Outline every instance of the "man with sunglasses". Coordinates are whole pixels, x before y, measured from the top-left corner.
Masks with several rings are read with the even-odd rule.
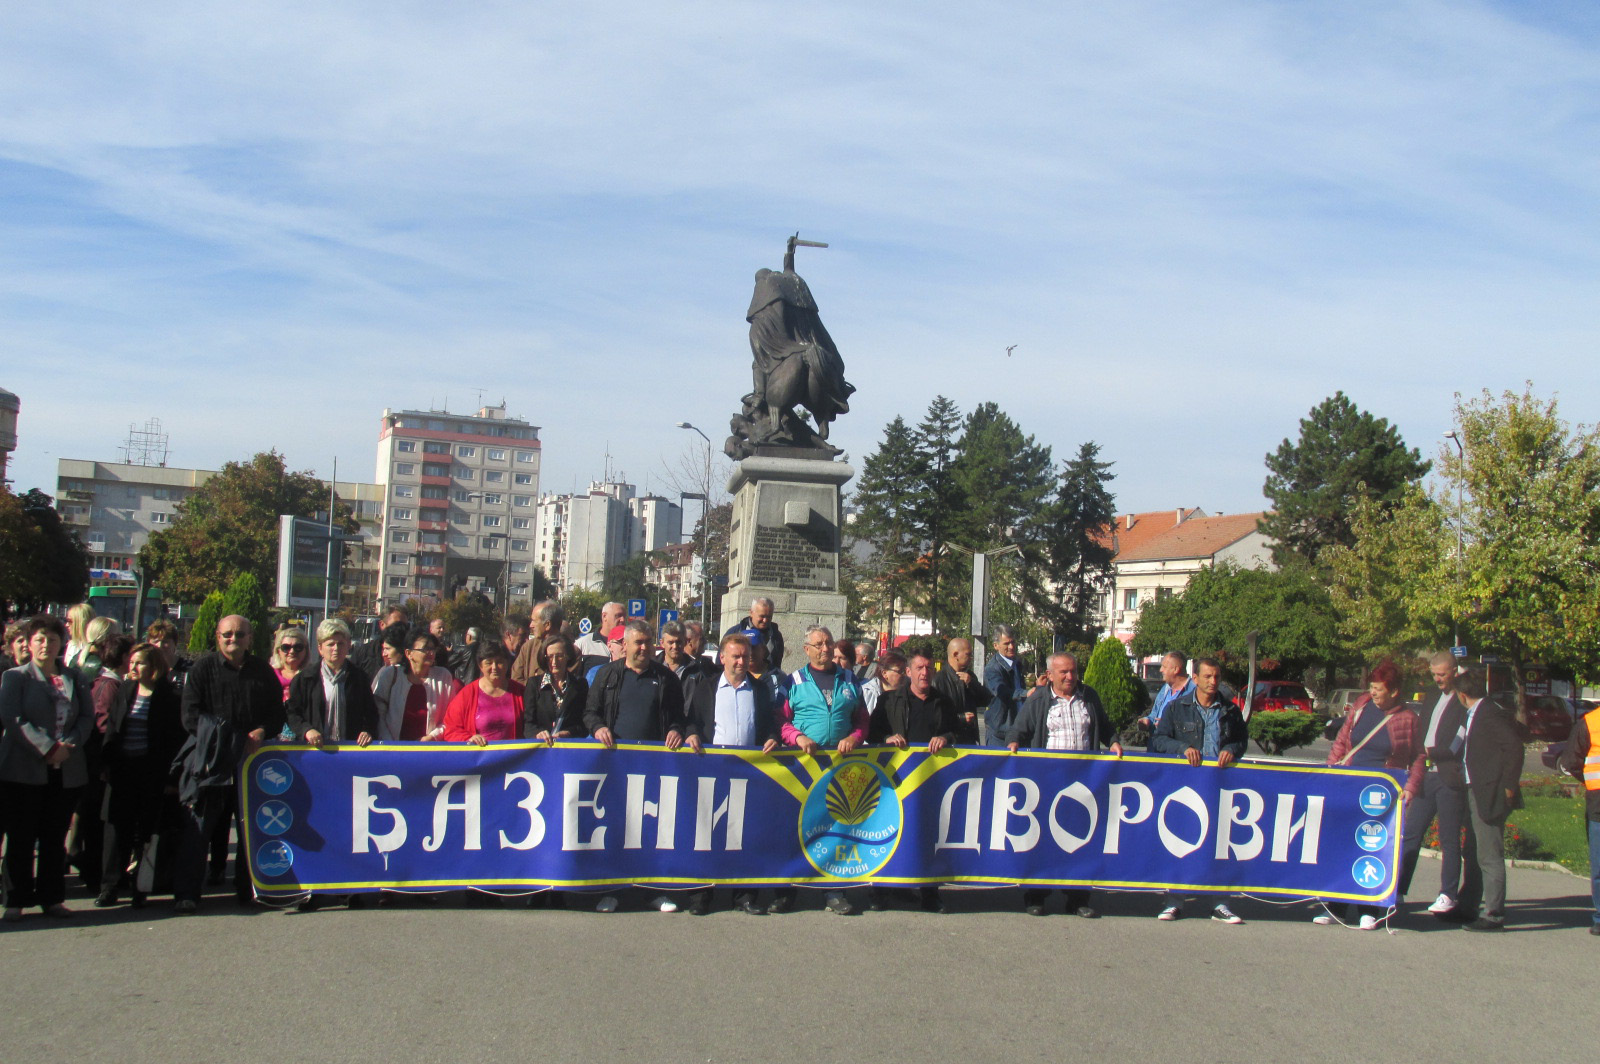
[[[245,857],[237,796],[237,768],[242,759],[283,728],[285,720],[280,684],[270,664],[251,653],[252,627],[244,616],[228,615],[217,624],[217,651],[202,656],[192,669],[181,700],[184,729],[195,739],[184,770],[184,782],[180,796],[186,815],[176,871],[175,911],[184,916],[198,910],[209,840],[218,824],[231,817],[236,834],[234,885],[237,904],[243,907],[253,904],[254,894]]]

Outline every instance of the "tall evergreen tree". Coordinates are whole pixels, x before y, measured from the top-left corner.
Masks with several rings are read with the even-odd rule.
[[[863,615],[880,620],[880,630],[890,630],[895,600],[909,595],[910,577],[919,555],[912,531],[912,510],[919,485],[912,482],[917,462],[912,431],[898,415],[885,427],[883,439],[876,450],[867,456],[852,500],[856,513],[848,533],[869,546],[870,554],[856,576],[862,585],[871,585],[872,591],[864,591]]]
[[[1094,642],[1097,633],[1091,631],[1090,612],[1111,574],[1114,551],[1105,532],[1115,520],[1115,500],[1107,484],[1116,477],[1110,471],[1112,463],[1098,461],[1100,446],[1092,441],[1082,444],[1077,455],[1064,465],[1051,515],[1045,550],[1046,569],[1058,591],[1054,608],[1063,636],[1070,641]]]
[[[1431,466],[1415,448],[1408,449],[1395,426],[1360,409],[1340,390],[1313,409],[1300,423],[1299,441],[1284,439],[1276,451],[1265,458],[1269,473],[1262,490],[1273,506],[1261,523],[1261,530],[1272,539],[1274,560],[1280,567],[1300,562],[1320,566],[1322,552],[1331,546],[1352,546],[1355,538],[1351,530],[1352,512],[1363,485],[1367,496],[1386,509],[1399,503],[1406,488],[1420,481]]]
[[[941,554],[949,540],[958,514],[966,502],[953,474],[958,452],[957,430],[961,427],[960,409],[949,399],[941,395],[935,397],[914,434],[914,474],[911,480],[919,489],[913,497],[911,509],[913,534],[922,547],[927,561],[927,605],[933,632],[937,636],[941,631],[941,617],[948,617],[952,610],[943,607],[940,580]]]

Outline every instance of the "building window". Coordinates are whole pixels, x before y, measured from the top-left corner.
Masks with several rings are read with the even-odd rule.
[[[398,543],[408,543],[411,539],[411,532],[407,530],[397,530],[391,530],[391,542]]]
[[[390,557],[390,564],[395,565],[406,565],[410,563],[410,555],[405,553],[393,553]]]
[[[416,445],[415,441],[409,440],[398,440],[395,448],[400,452],[408,453],[412,453],[416,451]]]
[[[476,454],[476,447],[463,445],[457,447],[456,453],[458,457],[467,458],[473,458]]]
[[[439,590],[442,586],[441,578],[434,576],[425,576],[419,578],[418,582],[419,590],[430,591],[434,591]]]
[[[450,475],[450,468],[446,465],[438,463],[423,463],[423,475],[427,476],[442,477]]]
[[[170,513],[155,511],[150,513],[150,519],[153,524],[165,524],[170,522]]]
[[[506,453],[503,449],[489,449],[487,452],[487,458],[492,461],[504,461]]]
[[[423,451],[427,454],[446,455],[450,453],[449,445],[445,443],[437,441],[424,441]]]
[[[485,527],[499,527],[501,523],[501,517],[498,515],[484,515],[482,519],[482,525]]]
[[[464,548],[470,546],[470,537],[460,534],[450,534],[449,539],[450,545],[457,547]]]
[[[408,508],[402,508],[396,507],[391,512],[391,516],[393,520],[400,521],[410,521],[413,517],[413,511]]]
[[[513,505],[517,507],[527,507],[531,505],[531,496],[513,496]]]
[[[512,519],[512,528],[518,530],[529,530],[531,527],[531,519],[523,517],[517,517]]]
[[[482,496],[483,502],[487,505],[502,505],[503,501],[503,496],[498,493],[487,493]]]
[[[489,470],[484,473],[485,482],[500,483],[504,481],[504,472],[495,470]]]
[[[511,542],[511,548],[513,551],[524,552],[528,551],[529,547],[528,541],[524,539],[513,539]]]
[[[409,485],[395,485],[393,489],[393,495],[397,498],[414,498],[416,493],[415,488]]]
[[[457,467],[454,473],[455,478],[463,480],[470,481],[475,479],[475,471],[466,467]]]
[[[154,499],[161,500],[168,500],[171,496],[170,489],[162,487],[154,488],[152,494]]]
[[[389,587],[400,589],[407,587],[408,583],[408,576],[391,575],[389,578]]]
[[[449,496],[449,492],[447,488],[437,485],[424,485],[422,488],[422,498],[440,500],[446,500]]]
[[[452,515],[452,523],[464,526],[472,525],[473,515],[461,512],[457,512]]]
[[[1174,592],[1172,588],[1166,587],[1159,587],[1156,592],[1156,597],[1157,601],[1162,601],[1171,598]]]
[[[510,566],[510,571],[514,573],[523,574],[529,571],[530,562],[512,562]]]
[[[533,486],[533,478],[532,474],[524,473],[514,473],[514,484],[521,486]]]
[[[1131,590],[1125,590],[1123,594],[1123,610],[1134,610],[1138,608],[1139,595],[1136,588]]]
[[[534,461],[534,452],[530,451],[516,451],[515,458],[518,463],[530,463]]]
[[[480,549],[487,551],[500,549],[498,545],[498,540],[494,537],[483,537],[480,542]]]

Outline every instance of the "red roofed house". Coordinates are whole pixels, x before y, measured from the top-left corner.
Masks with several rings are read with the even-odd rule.
[[[1116,552],[1112,585],[1105,604],[1106,630],[1126,643],[1132,639],[1142,605],[1183,591],[1192,574],[1226,560],[1244,568],[1272,568],[1270,541],[1258,528],[1261,512],[1232,515],[1205,516],[1198,508],[1119,516],[1113,533]],[[1148,525],[1140,535],[1140,524]]]

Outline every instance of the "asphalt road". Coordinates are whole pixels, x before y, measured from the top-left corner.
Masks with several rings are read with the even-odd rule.
[[[0,931],[0,1045],[8,1062],[234,1062],[685,1061],[829,1062],[887,1058],[921,1062],[1062,1061],[1300,1062],[1587,1059],[1600,1045],[1586,1018],[1600,959],[1600,939],[1588,934],[1587,882],[1558,872],[1512,869],[1509,932],[1469,934],[1422,915],[1403,916],[1394,934],[1312,926],[1308,909],[1237,900],[1244,927],[1196,917],[1162,924],[1150,895],[1095,895],[1103,919],[1023,916],[1016,890],[950,890],[947,917],[900,911],[843,918],[820,911],[820,894],[802,891],[802,912],[757,918],[720,910],[705,918],[632,909],[608,916],[469,903],[457,895],[433,906],[242,912],[215,896],[196,918],[170,918],[166,904],[96,911],[75,895],[79,916],[62,923],[35,916]],[[1421,863],[1412,898],[1425,905],[1437,889],[1436,862]]]

